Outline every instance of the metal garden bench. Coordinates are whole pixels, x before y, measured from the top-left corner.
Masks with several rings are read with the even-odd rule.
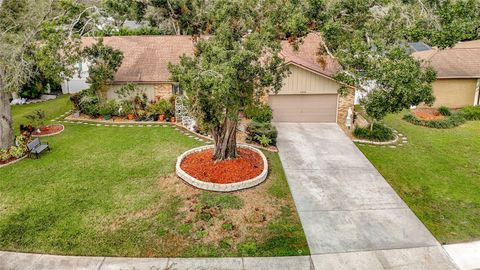
[[[29,156],[35,155],[38,160],[40,154],[44,151],[46,150],[50,151],[50,147],[49,147],[48,143],[46,143],[42,144],[39,139],[40,138],[37,138],[35,139],[27,145],[28,150],[29,152]]]

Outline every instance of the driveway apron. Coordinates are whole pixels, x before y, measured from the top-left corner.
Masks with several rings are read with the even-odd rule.
[[[456,269],[437,241],[395,192],[376,169],[336,124],[316,123],[275,123],[279,132],[278,143],[281,158],[292,194],[308,241],[315,269]]]

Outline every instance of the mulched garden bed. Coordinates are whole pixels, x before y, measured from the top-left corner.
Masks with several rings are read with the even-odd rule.
[[[213,161],[213,149],[210,149],[191,154],[184,159],[180,166],[186,173],[202,181],[213,183],[224,184],[236,183],[251,179],[261,174],[263,170],[263,161],[261,156],[257,153],[251,150],[243,148],[237,148],[238,157],[235,159],[220,161]]]
[[[415,109],[413,112],[419,119],[424,120],[440,120],[445,118],[445,116],[441,115],[438,111],[438,110],[431,108],[422,108],[418,109]]]
[[[0,165],[2,165],[7,164],[16,160],[18,158],[12,157],[10,159],[2,161],[1,159],[0,161]]]
[[[32,136],[45,136],[49,135],[56,134],[63,131],[64,130],[64,126],[62,125],[58,125],[54,124],[56,125],[48,125],[40,128],[40,132],[34,131],[32,134]]]

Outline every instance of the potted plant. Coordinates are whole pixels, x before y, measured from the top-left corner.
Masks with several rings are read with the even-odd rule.
[[[171,106],[171,105],[168,101],[164,99],[159,99],[153,106],[153,107],[158,115],[158,121],[162,121],[166,120],[166,113],[170,110]]]

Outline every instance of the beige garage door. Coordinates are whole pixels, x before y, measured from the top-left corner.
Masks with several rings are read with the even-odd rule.
[[[274,121],[279,122],[336,122],[337,100],[337,94],[319,94],[315,95],[273,95],[269,96],[269,103],[273,111]]]

